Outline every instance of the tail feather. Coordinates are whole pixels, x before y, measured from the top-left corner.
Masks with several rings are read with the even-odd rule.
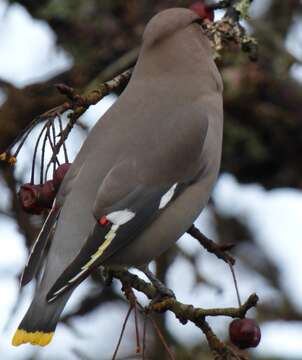
[[[59,210],[57,215],[61,213],[58,219],[57,225],[53,236],[47,256],[43,257],[45,260],[45,266],[43,270],[43,274],[39,279],[39,283],[35,292],[34,298],[24,318],[20,324],[13,338],[13,345],[17,346],[26,343],[44,346],[50,342],[54,334],[60,316],[66,303],[73,292],[74,288],[72,288],[57,299],[51,303],[48,303],[46,297],[51,287],[55,282],[63,271],[69,265],[83,245],[87,236],[95,221],[91,211],[94,198],[91,198],[91,201],[87,201],[87,197],[85,192],[79,191],[79,197],[67,197],[63,207]],[[29,264],[29,268],[31,268],[31,262],[33,271],[29,270],[25,270],[26,274],[23,281],[24,284],[30,279],[37,269],[36,266],[42,253],[37,250],[41,249],[44,253],[44,245],[48,242],[47,237],[41,236],[41,242],[38,241],[34,250],[33,257]],[[47,222],[41,232],[47,234],[51,231],[58,217],[51,213]],[[77,205],[81,202],[81,206]]]
[[[18,346],[22,344],[29,343],[33,345],[45,346],[49,344],[51,341],[54,333],[53,332],[47,333],[45,333],[41,331],[32,332],[28,332],[22,329],[17,329],[17,330],[13,338],[12,343],[13,346]]]
[[[45,294],[43,296],[37,296],[33,301],[25,316],[16,331],[12,340],[12,345],[17,346],[27,343],[34,345],[45,346],[49,344],[53,337],[61,313],[72,292],[69,293],[65,294],[52,304],[47,303]]]
[[[45,221],[41,230],[31,250],[28,261],[24,269],[21,279],[21,287],[25,286],[25,285],[31,281],[37,272],[39,268],[40,264],[42,260],[44,251],[48,243],[49,238],[53,228],[55,225],[60,212],[60,208],[56,207],[54,203],[54,205]]]

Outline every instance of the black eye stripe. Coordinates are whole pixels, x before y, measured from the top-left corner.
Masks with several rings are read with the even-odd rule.
[[[200,25],[204,24],[203,23],[203,19],[202,18],[198,18],[196,19],[191,23],[196,23]]]

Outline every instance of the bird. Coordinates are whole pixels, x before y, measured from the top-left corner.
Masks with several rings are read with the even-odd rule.
[[[149,263],[173,245],[193,223],[207,204],[220,169],[223,131],[223,81],[213,58],[211,45],[201,26],[203,19],[195,12],[186,8],[170,8],[157,13],[147,24],[143,34],[140,52],[129,83],[112,107],[103,115],[92,129],[62,182],[54,204],[31,251],[21,282],[22,286],[32,280],[41,267],[41,258],[44,265],[43,272],[39,276],[33,299],[12,340],[14,347],[26,343],[43,346],[47,345],[52,339],[61,314],[74,289],[95,270],[101,266],[146,269]],[[49,249],[46,255],[47,244]]]

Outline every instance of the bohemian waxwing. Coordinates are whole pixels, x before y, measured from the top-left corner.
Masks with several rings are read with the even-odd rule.
[[[111,266],[142,267],[168,249],[193,223],[207,203],[219,170],[221,155],[223,124],[222,81],[212,57],[211,46],[200,25],[202,19],[193,11],[181,7],[163,11],[152,18],[145,30],[140,54],[129,84],[116,102],[97,123],[90,133],[65,178],[62,184],[54,205],[34,245],[22,279],[22,286],[32,279],[40,266],[48,240],[53,237],[33,300],[13,339],[13,346],[28,343],[44,346],[50,342],[62,311],[73,290],[93,271],[101,265]]]

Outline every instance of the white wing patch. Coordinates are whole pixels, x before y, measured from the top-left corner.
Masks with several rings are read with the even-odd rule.
[[[106,218],[112,223],[119,226],[124,224],[128,222],[133,218],[135,217],[135,213],[131,211],[128,209],[123,209],[125,210],[116,211],[106,215]]]
[[[171,200],[172,199],[175,192],[175,190],[178,184],[176,182],[161,198],[159,206],[159,209],[161,209],[165,207]]]

